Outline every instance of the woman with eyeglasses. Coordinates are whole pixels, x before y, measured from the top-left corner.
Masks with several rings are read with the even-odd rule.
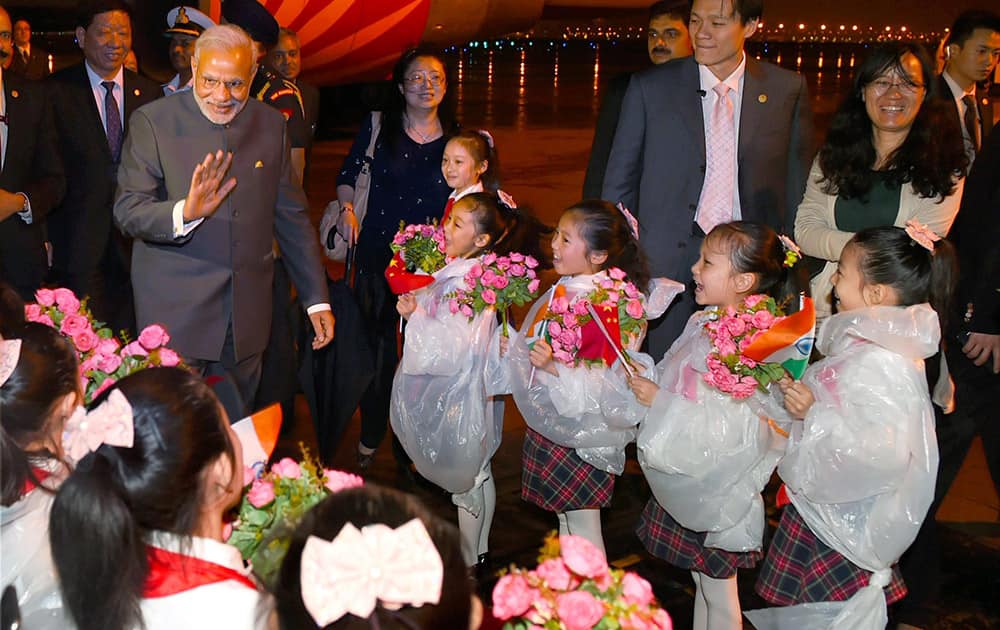
[[[374,356],[375,374],[360,403],[362,426],[357,458],[359,469],[364,470],[371,466],[375,451],[386,435],[392,382],[398,359],[396,301],[383,275],[391,257],[390,243],[401,223],[425,223],[440,216],[451,190],[440,170],[445,145],[455,126],[446,97],[448,87],[446,65],[438,53],[414,48],[404,53],[394,67],[392,97],[382,113],[371,167],[371,180],[366,212],[361,222],[355,257],[355,293]],[[372,136],[372,115],[362,125],[337,179],[337,197],[345,211],[353,213],[356,180],[366,159],[366,152]],[[399,446],[393,450],[405,473],[410,461]]]
[[[817,259],[811,286],[819,318],[830,314],[833,302],[831,279],[842,250],[857,230],[882,226],[903,226],[913,218],[942,236],[946,235],[958,211],[967,164],[961,130],[936,95],[933,65],[923,47],[916,43],[890,42],[876,46],[856,71],[853,89],[834,116],[825,143],[814,161],[794,225],[795,239],[805,255]]]

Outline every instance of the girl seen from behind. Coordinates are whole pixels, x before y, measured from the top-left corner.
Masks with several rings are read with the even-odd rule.
[[[28,322],[18,327],[4,327],[7,338],[0,338],[0,467],[2,471],[2,506],[0,512],[0,583],[5,588],[9,583],[16,588],[22,621],[27,628],[65,628],[69,622],[62,603],[48,538],[49,514],[56,491],[70,470],[63,460],[61,437],[64,425],[82,399],[76,353],[69,341],[52,327]]]
[[[66,605],[79,629],[123,630],[143,626],[148,630],[182,628],[258,628],[265,618],[258,609],[260,598],[237,549],[222,542],[223,514],[240,499],[243,484],[242,449],[217,398],[198,376],[181,368],[144,369],[119,381],[92,404],[86,418],[89,431],[105,435],[104,443],[84,456],[58,492],[52,511],[50,539]]]
[[[340,630],[380,628],[384,630],[422,630],[479,628],[483,610],[468,578],[455,528],[433,515],[411,495],[369,484],[364,487],[346,490],[329,497],[306,514],[293,535],[275,589],[276,608],[281,630],[325,629]]]

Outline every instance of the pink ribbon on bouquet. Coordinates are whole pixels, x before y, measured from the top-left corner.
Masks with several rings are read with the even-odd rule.
[[[63,434],[63,447],[66,454],[72,461],[78,462],[90,452],[97,450],[103,444],[131,448],[134,442],[134,429],[132,409],[124,394],[120,390],[116,389],[111,391],[106,400],[89,413],[81,406],[76,408],[66,423]]]
[[[360,530],[348,522],[331,542],[312,535],[308,538],[302,552],[300,576],[302,602],[317,625],[323,627],[348,614],[367,619],[380,601],[385,609],[396,610],[405,605],[419,607],[429,603],[436,604],[440,601],[443,577],[443,562],[422,521],[414,519],[395,529],[383,524],[367,525]]]

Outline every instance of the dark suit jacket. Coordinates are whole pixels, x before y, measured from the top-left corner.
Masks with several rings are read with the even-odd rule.
[[[76,278],[96,270],[109,240],[117,164],[113,164],[104,128],[83,62],[51,75],[47,81],[63,162],[67,167],[67,190],[62,203],[54,209],[49,221],[49,236],[54,248],[54,268],[61,279]],[[134,110],[162,95],[160,85],[125,69],[124,78],[124,124],[126,139],[129,131],[128,120]]]
[[[988,91],[977,87],[975,100],[981,127],[981,138],[985,147],[985,141],[993,129],[993,115]],[[937,75],[937,97],[945,99],[950,102],[960,129],[964,129],[965,125],[959,105],[956,101],[952,92],[943,75]]]
[[[693,56],[656,66],[633,75],[625,97],[605,177],[602,197],[612,202],[621,201],[637,215],[641,227],[640,236],[653,273],[689,283],[702,238],[694,220],[705,174],[705,136],[698,66]],[[765,223],[791,235],[797,207],[802,198],[813,153],[813,132],[806,83],[798,74],[747,56],[738,137],[738,187],[743,220]],[[688,291],[670,308],[659,326],[649,332],[650,349],[657,358],[681,332],[695,306]]]
[[[1000,334],[1000,265],[1000,156],[1000,131],[994,129],[983,145],[966,180],[961,206],[948,236],[957,249],[960,267],[960,277],[956,295],[957,316],[950,321],[954,330],[963,328],[967,331],[994,334]],[[966,326],[961,319],[969,303],[973,304],[973,319]]]
[[[25,62],[16,44],[13,49],[13,57],[9,72],[22,78],[30,80],[40,80],[44,78],[49,74],[48,65],[48,51],[41,48],[36,45],[32,44],[27,62]]]
[[[632,75],[627,72],[614,77],[609,83],[602,101],[595,126],[595,131],[583,186],[583,199],[601,198],[605,172],[611,151],[615,133],[617,128],[625,94]]]
[[[10,192],[22,192],[28,196],[32,213],[32,223],[28,224],[15,213],[0,223],[0,278],[14,286],[24,298],[33,300],[33,293],[41,285],[47,266],[43,229],[47,215],[53,206],[61,200],[65,190],[64,172],[51,119],[51,111],[45,99],[44,87],[40,84],[25,81],[4,72],[3,83],[9,126],[3,168],[0,172],[0,188]]]
[[[165,97],[138,110],[132,117],[130,135],[125,139],[114,218],[124,233],[134,238],[131,271],[138,327],[161,322],[172,335],[171,345],[186,358],[219,361],[228,326],[231,322],[237,361],[263,352],[268,340],[272,313],[273,241],[276,237],[287,269],[304,307],[329,301],[316,233],[305,214],[308,205],[305,195],[292,176],[288,135],[282,113],[252,98],[228,125],[215,125],[201,113],[190,90]],[[221,149],[234,155],[228,175],[236,177],[237,185],[216,211],[186,236],[174,239],[172,217],[174,205],[187,196],[193,169],[210,153]]]

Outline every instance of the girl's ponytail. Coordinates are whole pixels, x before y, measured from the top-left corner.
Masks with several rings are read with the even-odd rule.
[[[110,460],[118,457],[110,447],[105,446],[86,456],[61,487],[52,506],[49,533],[53,558],[59,576],[64,602],[79,630],[122,630],[141,626],[140,600],[147,572],[146,552],[142,534],[132,515],[117,468]]]
[[[624,271],[628,278],[643,293],[647,292],[651,276],[647,259],[633,230],[638,230],[638,223],[634,228],[622,210],[606,201],[597,199],[583,200],[567,209],[566,213],[571,214],[579,219],[578,227],[581,236],[586,243],[588,252],[607,251],[607,260],[603,266],[604,270],[615,266]]]
[[[9,506],[18,501],[21,497],[27,481],[39,486],[38,480],[34,478],[27,454],[13,441],[4,428],[0,425],[0,468],[4,472],[0,479],[0,488],[2,488],[2,506]],[[4,404],[1,399],[0,404]]]

